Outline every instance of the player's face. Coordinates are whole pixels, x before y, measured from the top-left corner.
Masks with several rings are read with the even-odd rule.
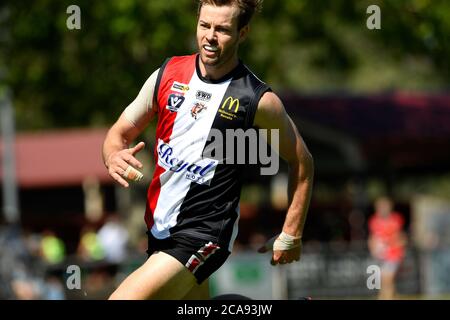
[[[200,56],[204,65],[219,67],[237,60],[237,51],[240,43],[244,40],[248,30],[247,26],[238,31],[238,20],[239,8],[235,6],[223,6],[203,5],[200,12],[197,27],[197,38]]]

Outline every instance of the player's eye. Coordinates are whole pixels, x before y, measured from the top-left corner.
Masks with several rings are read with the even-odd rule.
[[[218,27],[217,30],[219,32],[226,34],[230,33],[230,30],[227,28],[222,27]]]

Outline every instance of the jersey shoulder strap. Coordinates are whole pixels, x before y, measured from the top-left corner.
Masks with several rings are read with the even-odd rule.
[[[245,88],[245,90],[248,94],[250,100],[246,109],[246,113],[244,121],[244,129],[252,128],[258,105],[261,98],[265,92],[272,91],[270,87],[266,83],[261,80],[246,66],[242,64],[240,75],[236,77],[236,85],[242,88]]]
[[[155,86],[153,101],[157,104],[159,110],[159,102],[161,97],[165,90],[168,90],[167,85],[172,86],[172,82],[178,80],[190,78],[192,75],[192,71],[195,67],[195,54],[191,55],[168,57],[161,66],[159,70]]]

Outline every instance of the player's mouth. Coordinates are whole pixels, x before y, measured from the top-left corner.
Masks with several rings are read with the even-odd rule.
[[[203,48],[206,53],[207,56],[215,56],[219,50],[217,46],[209,45],[203,45]]]

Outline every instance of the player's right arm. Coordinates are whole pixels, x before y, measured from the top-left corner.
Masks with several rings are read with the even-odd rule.
[[[155,117],[157,110],[156,104],[153,100],[154,92],[158,70],[156,70],[146,81],[135,100],[123,111],[119,118],[108,131],[102,149],[103,160],[110,176],[120,184],[125,187],[129,186],[128,182],[123,178],[123,175],[129,165],[135,168],[142,168],[142,164],[135,158],[135,154],[144,148],[144,142],[140,142],[135,146],[129,149],[129,146],[139,135]]]

